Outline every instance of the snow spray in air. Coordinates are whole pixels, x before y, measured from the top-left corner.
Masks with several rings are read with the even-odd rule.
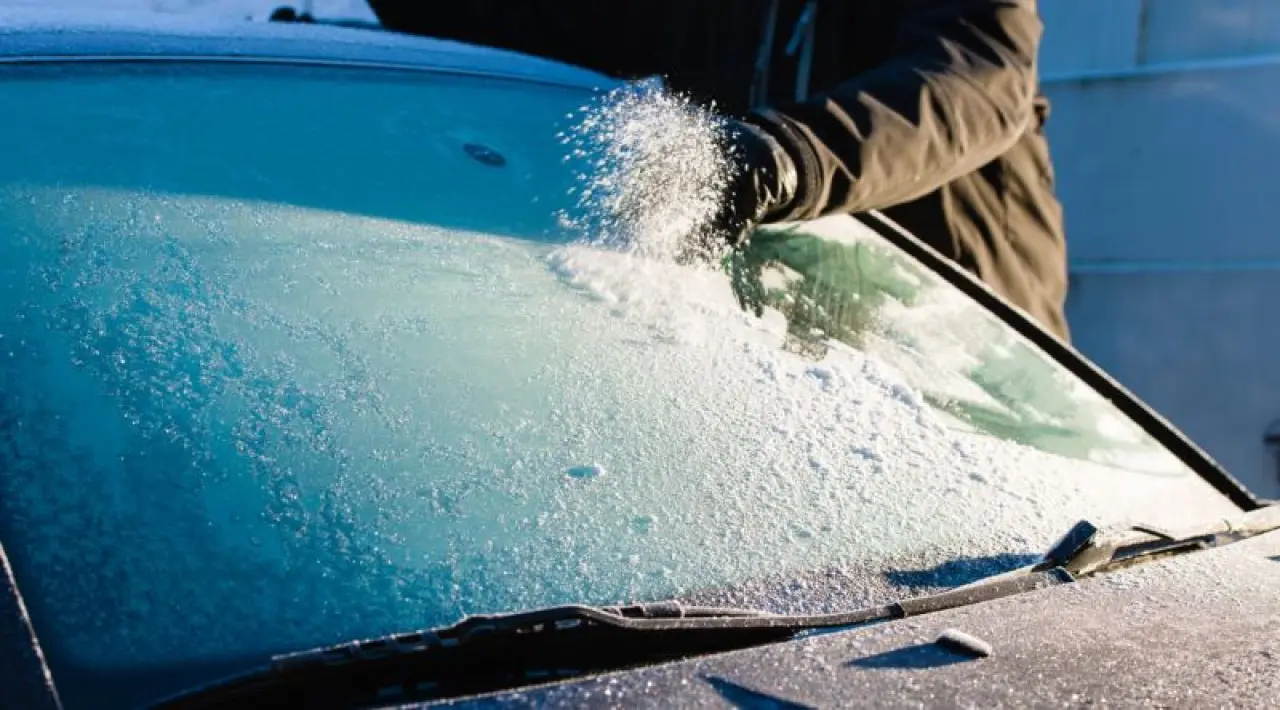
[[[725,120],[685,97],[668,92],[658,81],[630,83],[605,95],[571,117],[575,124],[560,136],[570,150],[566,160],[574,164],[576,202],[572,210],[561,214],[561,221],[583,242],[661,261],[710,261],[717,256],[707,245],[710,222],[734,168],[724,149]]]

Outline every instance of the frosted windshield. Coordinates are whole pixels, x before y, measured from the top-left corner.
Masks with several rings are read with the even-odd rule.
[[[156,65],[145,67],[6,69],[0,76],[0,480],[0,530],[55,674],[85,694],[114,673],[143,673],[139,700],[285,650],[452,622],[462,615],[574,602],[600,603],[680,597],[744,601],[784,611],[854,605],[966,579],[918,575],[960,559],[989,571],[1039,552],[1077,519],[1172,525],[1229,512],[1232,507],[1113,409],[980,310],[847,217],[762,235],[755,251],[766,312],[760,320],[739,308],[726,275],[563,242],[555,216],[571,184],[557,132],[588,96],[572,90],[483,79],[355,70]]]

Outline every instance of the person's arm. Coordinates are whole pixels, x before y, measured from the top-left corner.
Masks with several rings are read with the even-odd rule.
[[[898,31],[895,54],[888,62],[806,102],[762,111],[751,119],[775,137],[796,163],[799,182],[795,199],[779,214],[769,215],[770,222],[808,219],[836,212],[856,212],[885,208],[923,196],[958,177],[978,169],[1007,150],[1027,128],[1034,114],[1033,103],[1037,89],[1036,59],[1043,28],[1033,0],[915,0]]]

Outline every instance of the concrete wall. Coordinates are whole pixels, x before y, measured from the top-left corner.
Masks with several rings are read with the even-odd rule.
[[[1073,283],[1068,309],[1077,346],[1175,423],[1260,494],[1280,497],[1279,466],[1262,441],[1266,428],[1280,418],[1280,0],[1040,0],[1047,31],[1042,58],[1043,87],[1054,103],[1049,128],[1061,195],[1066,208]]]

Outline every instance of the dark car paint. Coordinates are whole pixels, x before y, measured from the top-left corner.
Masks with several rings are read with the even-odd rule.
[[[945,612],[801,640],[483,698],[416,706],[460,708],[531,707],[589,708],[600,707],[834,708],[841,707],[1078,707],[1088,705],[1182,707],[1270,707],[1280,695],[1280,531],[1223,548],[1153,562],[1121,572]],[[953,653],[934,642],[948,628],[971,634],[993,646],[990,658]]]

